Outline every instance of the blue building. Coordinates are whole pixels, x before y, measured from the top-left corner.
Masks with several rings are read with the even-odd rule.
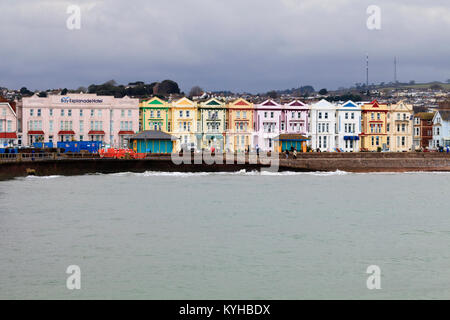
[[[450,147],[450,110],[438,110],[435,114],[433,120],[433,137],[430,143],[430,148],[434,149],[445,148]]]
[[[138,153],[148,153],[167,154],[172,153],[173,149],[173,142],[176,138],[169,134],[162,131],[156,130],[147,130],[138,133],[129,138],[131,144],[134,151]]]

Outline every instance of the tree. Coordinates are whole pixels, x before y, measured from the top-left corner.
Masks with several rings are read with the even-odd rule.
[[[23,96],[29,96],[33,95],[33,92],[29,91],[26,87],[22,87],[20,90],[20,94]]]
[[[319,93],[321,95],[327,95],[328,93],[327,89],[325,88],[324,88],[320,90]]]
[[[431,84],[430,89],[435,90],[441,90],[444,88],[439,84],[436,83],[432,85]]]
[[[203,89],[199,86],[196,86],[192,87],[189,93],[189,97],[200,96],[204,93]]]
[[[47,96],[47,92],[43,91],[39,92],[38,96],[42,98],[48,97]]]
[[[267,92],[267,96],[271,98],[272,99],[276,99],[278,97],[278,93],[274,90],[270,90],[272,91]]]
[[[65,88],[61,91],[61,95],[67,95],[68,91],[68,90],[69,89]]]
[[[414,79],[413,81],[412,79],[410,82],[409,80],[409,85],[414,85],[415,83]]]
[[[450,79],[447,79],[446,82],[448,84],[450,84]]]
[[[169,80],[163,80],[159,85],[157,91],[158,91],[157,94],[160,94],[166,96],[172,94],[179,94],[180,92],[179,86],[178,85],[175,81]]]

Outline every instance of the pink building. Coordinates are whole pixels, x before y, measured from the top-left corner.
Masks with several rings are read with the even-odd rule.
[[[309,107],[300,101],[296,100],[286,104],[281,105],[272,100],[267,100],[262,103],[255,105],[255,130],[253,140],[253,148],[259,147],[263,151],[275,151],[274,139],[281,134],[300,134],[305,136],[309,136]]]
[[[115,98],[111,96],[98,96],[94,94],[70,94],[65,96],[53,95],[41,98],[36,95],[28,98],[23,98],[22,116],[23,140],[23,145],[31,145],[35,142],[51,142],[55,144],[60,141],[101,141],[106,145],[113,147],[127,147],[127,138],[139,130],[139,100],[127,97],[121,98]]]
[[[300,134],[306,136],[310,136],[309,121],[309,107],[297,99],[291,102],[283,105],[283,113],[281,125],[284,129],[283,128],[283,133],[293,133]]]
[[[6,99],[0,98],[0,147],[8,147],[17,145],[18,140],[17,129],[18,120],[16,106],[15,102],[10,102]]]

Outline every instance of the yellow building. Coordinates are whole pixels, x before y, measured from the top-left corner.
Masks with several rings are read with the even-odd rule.
[[[227,150],[235,152],[241,152],[250,151],[252,142],[252,137],[254,122],[254,108],[253,104],[241,98],[228,104],[228,125],[226,133],[226,146]]]
[[[387,121],[387,146],[389,151],[396,152],[411,151],[413,143],[413,106],[400,101],[396,104],[391,104],[388,106]]]
[[[388,106],[385,104],[380,104],[375,100],[370,103],[362,105],[361,110],[362,110],[361,137],[361,151],[373,151],[386,150],[388,149],[387,140],[387,120]]]
[[[169,133],[171,129],[171,115],[169,103],[156,97],[155,97],[148,100],[142,101],[139,106],[140,131],[153,130],[158,130],[163,131]]]
[[[174,149],[177,151],[184,150],[193,150],[197,149],[197,142],[196,138],[197,128],[197,104],[187,98],[183,98],[171,103],[172,117],[172,127],[171,134],[177,138]]]

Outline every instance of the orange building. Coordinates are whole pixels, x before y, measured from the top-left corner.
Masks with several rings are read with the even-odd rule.
[[[373,151],[386,150],[388,149],[387,140],[387,120],[388,106],[385,104],[379,104],[377,100],[375,100],[370,103],[362,105],[361,109],[362,111],[361,122],[361,151]]]

